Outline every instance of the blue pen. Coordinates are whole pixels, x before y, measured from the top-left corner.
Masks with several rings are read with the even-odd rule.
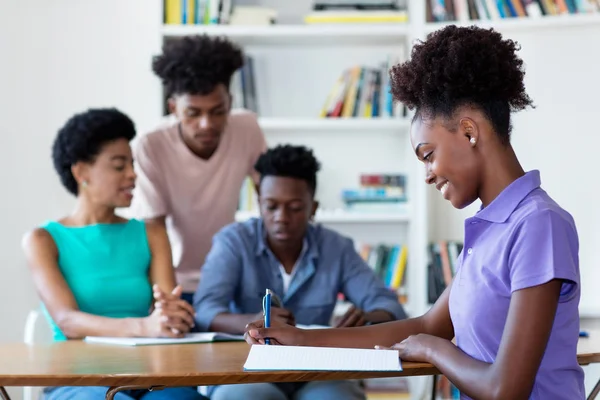
[[[264,323],[264,327],[266,328],[270,328],[270,324],[271,302],[271,291],[268,289],[266,289],[266,293],[263,299],[263,307]],[[266,345],[270,345],[270,340],[269,338],[265,338],[265,343]]]
[[[589,337],[589,333],[586,331],[580,331],[579,333],[579,337],[585,337],[585,338]]]

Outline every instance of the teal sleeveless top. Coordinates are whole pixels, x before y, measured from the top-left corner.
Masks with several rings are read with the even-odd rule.
[[[115,318],[136,317],[144,317],[148,316],[152,300],[152,291],[149,275],[151,256],[144,222],[134,219],[121,223],[97,224],[80,227],[69,227],[54,221],[48,222],[41,226],[52,236],[58,250],[58,265],[81,311],[99,316]],[[51,326],[55,342],[67,339],[42,304],[42,310]]]

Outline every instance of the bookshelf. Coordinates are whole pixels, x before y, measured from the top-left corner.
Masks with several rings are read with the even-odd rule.
[[[409,140],[410,118],[318,118],[318,114],[329,91],[342,70],[356,64],[379,61],[399,46],[409,48],[415,40],[424,39],[426,35],[449,24],[493,27],[506,34],[600,25],[600,13],[510,18],[495,20],[479,20],[436,22],[426,22],[426,0],[406,0],[409,16],[407,23],[384,25],[299,25],[303,11],[310,9],[310,0],[283,2],[279,1],[278,6],[298,9],[296,18],[287,18],[291,24],[264,26],[206,25],[163,25],[159,31],[164,40],[192,34],[224,35],[243,46],[255,59],[259,122],[270,146],[280,143],[303,144],[313,148],[323,167],[318,179],[318,199],[323,207],[314,220],[362,242],[370,239],[374,242],[407,243],[409,250],[406,283],[408,299],[405,309],[412,315],[420,315],[429,310],[427,265],[429,258],[430,231],[429,210],[430,196],[438,194],[428,189],[424,181],[424,168],[414,157]],[[339,188],[353,184],[361,172],[391,172],[403,172],[407,178],[408,208],[403,212],[360,213],[340,211]],[[411,399],[421,398],[424,380],[420,378],[409,378],[418,382],[411,390]],[[242,221],[257,215],[256,211],[239,211],[235,220]],[[272,4],[270,0],[258,0],[255,4]]]

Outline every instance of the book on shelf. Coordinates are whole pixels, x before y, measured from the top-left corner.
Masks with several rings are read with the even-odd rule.
[[[405,10],[399,11],[387,11],[371,10],[367,11],[347,10],[330,10],[326,11],[316,11],[305,15],[304,20],[306,24],[372,24],[399,23],[404,23],[408,22],[408,14]]]
[[[258,114],[259,112],[257,92],[256,87],[257,87],[255,75],[255,62],[253,56],[244,53],[244,65],[236,71],[234,73],[231,79],[230,90],[233,99],[232,104],[232,108],[243,108]],[[168,100],[169,94],[165,85],[163,88],[163,115],[171,114],[168,108]],[[181,40],[178,38],[171,38],[167,40]]]
[[[257,114],[259,113],[257,93],[257,87],[255,69],[255,62],[254,57],[248,54],[244,54],[244,65],[234,73],[231,80],[230,89],[233,99],[232,104],[232,108],[244,108]]]
[[[228,19],[231,12],[231,4],[232,0],[163,0],[164,17],[164,23],[170,25],[205,25],[222,23],[222,21]]]
[[[356,10],[399,10],[401,7],[399,0],[315,0],[312,5],[313,10],[322,10],[341,9],[345,10],[349,9]]]
[[[460,22],[480,20],[498,20],[512,18],[537,18],[545,16],[575,14],[583,14],[600,12],[600,0],[426,0],[426,18],[427,22],[459,21]]]
[[[393,213],[405,213],[407,200],[406,187],[406,175],[397,173],[381,173],[377,174],[371,173],[360,174],[358,187],[352,188],[344,188],[341,192],[341,199],[347,211],[370,213],[380,212]]]
[[[253,212],[258,214],[258,201],[256,189],[253,181],[250,177],[246,177],[241,187],[238,205],[238,211]]]
[[[408,13],[405,5],[400,6],[398,0],[318,0],[313,3],[312,11],[304,17],[305,24],[354,24],[365,23],[369,24],[388,23],[406,23],[408,20]]]
[[[408,246],[404,244],[378,243],[374,244],[368,243],[356,243],[358,253],[361,257],[373,270],[376,276],[389,288],[398,294],[401,303],[406,303],[407,299],[406,292],[406,270],[408,259]]]
[[[458,258],[463,248],[462,242],[447,240],[440,240],[435,242],[431,242],[428,247],[429,257],[429,261],[427,269],[428,275],[428,302],[431,304],[435,303],[444,290],[451,282],[456,273],[456,269]]]
[[[394,54],[388,55],[387,60],[380,62],[378,66],[368,66],[356,65],[346,69],[340,74],[330,91],[320,112],[320,118],[381,118],[406,117],[408,112],[405,106],[398,102],[394,102],[391,94],[390,71],[391,67],[404,59],[404,48],[400,46],[398,51]]]

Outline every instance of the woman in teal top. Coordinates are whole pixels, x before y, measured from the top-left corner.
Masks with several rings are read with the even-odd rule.
[[[114,109],[93,109],[72,117],[59,132],[53,145],[52,153],[54,166],[65,188],[77,197],[75,209],[71,214],[56,221],[47,222],[26,235],[23,245],[35,286],[43,304],[43,308],[54,333],[54,340],[80,339],[87,336],[160,337],[179,337],[190,331],[194,324],[194,312],[190,305],[180,298],[181,289],[176,287],[169,243],[164,227],[135,220],[128,220],[116,215],[115,209],[130,206],[136,177],[134,170],[130,142],[135,136],[135,127],[129,117]],[[181,399],[186,400],[204,399],[195,388],[184,387],[152,392],[145,390],[126,391],[117,395],[116,400],[138,399],[151,400]],[[108,387],[59,387],[45,389],[46,400],[103,399]]]

